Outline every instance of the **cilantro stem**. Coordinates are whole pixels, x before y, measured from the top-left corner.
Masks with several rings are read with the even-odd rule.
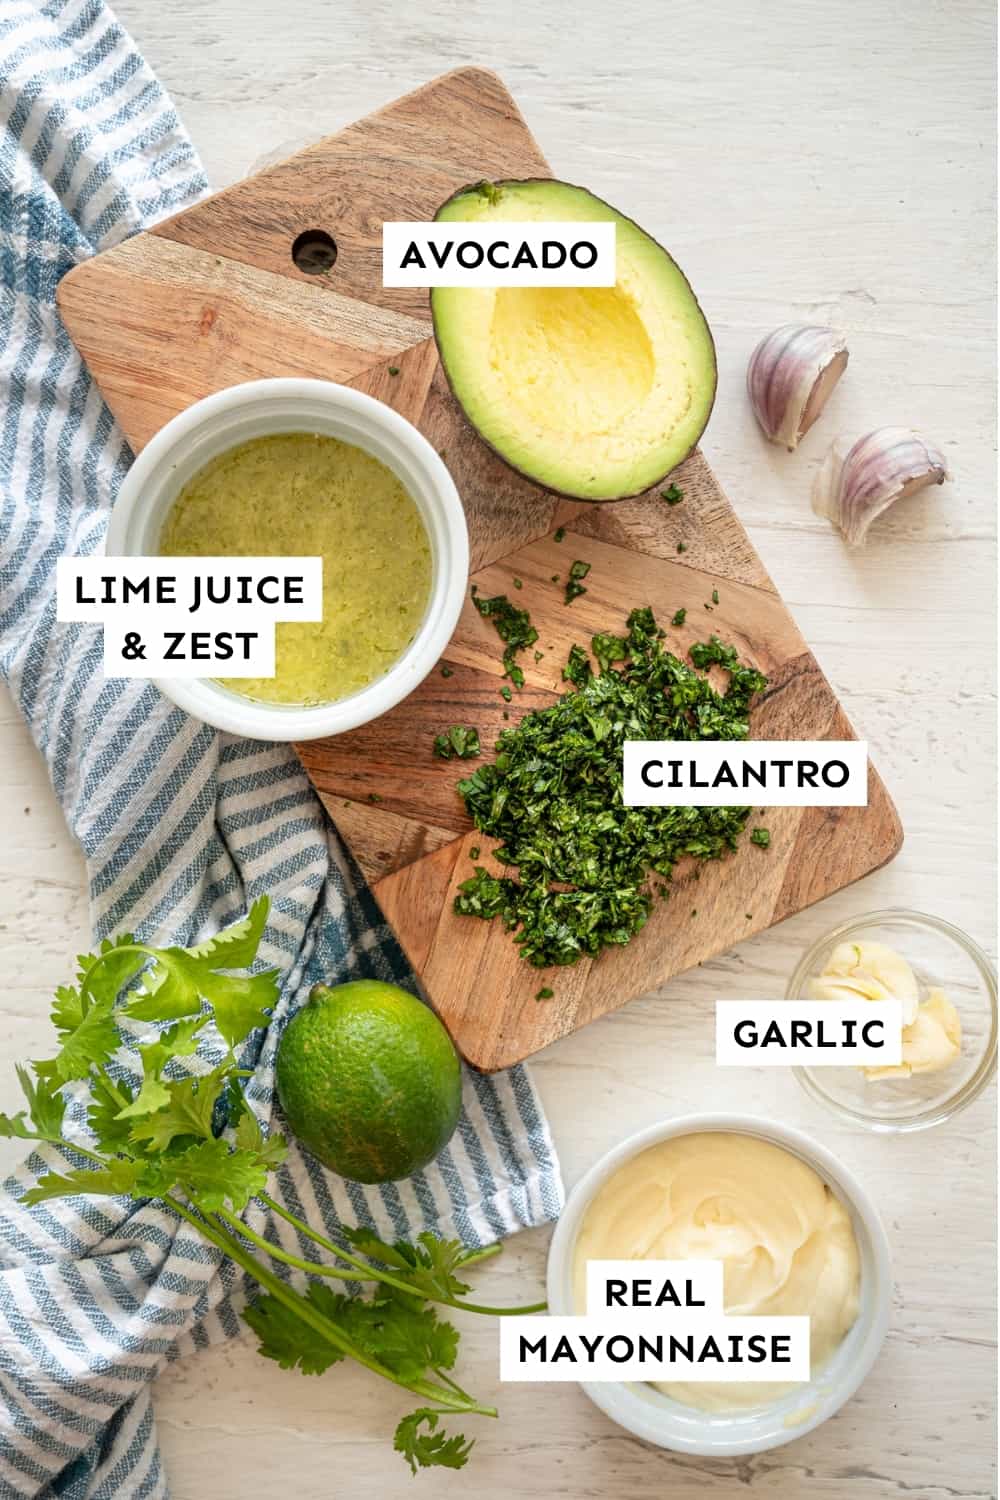
[[[373,1267],[367,1276],[351,1270],[345,1270],[297,1257],[259,1235],[234,1213],[223,1207],[212,1216],[213,1221],[221,1219],[237,1233],[250,1241],[275,1259],[313,1275],[336,1278],[351,1281],[373,1281],[381,1279]]]
[[[439,1403],[448,1410],[497,1417],[497,1408],[483,1406],[467,1398],[459,1401],[452,1392],[434,1382],[421,1379],[405,1380],[375,1360],[356,1345],[313,1305],[255,1259],[222,1226],[208,1221],[168,1192],[163,1201],[252,1277],[272,1295],[340,1351],[389,1381],[422,1397]]]
[[[84,1147],[61,1136],[24,1132],[17,1138],[34,1140],[59,1146],[68,1151],[73,1152],[97,1163],[102,1167],[107,1167],[108,1159],[89,1149]]]
[[[273,1212],[291,1224],[307,1237],[362,1273],[345,1279],[375,1279],[411,1294],[415,1291],[411,1284],[389,1272],[379,1270],[321,1234],[266,1193],[258,1194],[259,1199]],[[545,1311],[548,1305],[544,1302],[520,1307],[500,1308],[424,1293],[428,1299],[458,1310],[493,1316],[523,1315]],[[493,1257],[500,1252],[501,1245],[493,1244],[476,1251],[462,1262],[462,1267]],[[265,1242],[268,1253],[277,1254],[279,1259],[287,1259],[285,1252],[276,1252],[273,1246]],[[311,1263],[294,1260],[290,1262],[300,1267]],[[318,1268],[318,1274],[329,1274],[322,1268]]]

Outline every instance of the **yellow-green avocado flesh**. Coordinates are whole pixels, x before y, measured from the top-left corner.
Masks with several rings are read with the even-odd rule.
[[[473,427],[508,464],[550,490],[595,502],[640,494],[665,478],[694,448],[710,416],[716,388],[715,348],[708,325],[686,278],[667,252],[629,219],[586,190],[554,180],[531,179],[463,188],[439,209],[437,222],[569,221],[615,222],[617,284],[611,288],[433,288],[430,299],[438,350],[452,390]]]

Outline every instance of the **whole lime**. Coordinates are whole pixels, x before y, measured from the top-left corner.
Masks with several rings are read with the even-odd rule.
[[[281,1037],[276,1058],[276,1088],[287,1121],[300,1143],[325,1165],[348,1179],[366,1183],[391,1182],[408,1176],[435,1158],[454,1133],[461,1106],[461,1070],[458,1056],[445,1028],[429,1008],[400,987],[374,980],[356,980],[336,986],[314,985],[307,1004],[292,1018]]]

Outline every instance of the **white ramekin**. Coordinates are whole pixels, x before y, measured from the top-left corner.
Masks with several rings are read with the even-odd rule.
[[[276,433],[300,431],[330,435],[362,448],[388,466],[412,495],[427,529],[432,555],[432,587],[424,617],[412,642],[388,672],[359,691],[337,702],[305,707],[251,701],[207,678],[161,678],[154,684],[184,710],[214,726],[242,736],[267,740],[305,740],[338,734],[375,719],[401,701],[426,677],[450,640],[464,601],[469,565],[468,536],[463,506],[450,474],[434,448],[412,424],[377,399],[335,383],[315,379],[272,378],[234,386],[204,398],[169,421],[137,456],[123,483],[112,511],[105,548],[108,556],[156,555],[164,518],[182,486],[207,462],[240,442]]]
[[[650,1443],[671,1450],[709,1457],[745,1455],[781,1446],[819,1426],[852,1396],[873,1366],[888,1328],[892,1289],[889,1247],[877,1211],[861,1184],[835,1157],[803,1134],[776,1122],[742,1114],[693,1114],[653,1125],[627,1138],[598,1161],[573,1189],[554,1233],[548,1257],[547,1284],[549,1310],[554,1314],[575,1314],[573,1291],[573,1251],[585,1212],[600,1186],[632,1156],[668,1138],[702,1132],[729,1132],[753,1136],[774,1143],[806,1161],[835,1192],[850,1213],[861,1260],[860,1310],[856,1322],[830,1361],[809,1381],[763,1408],[725,1413],[707,1412],[685,1406],[642,1383],[582,1383],[583,1390],[597,1406],[622,1427]]]

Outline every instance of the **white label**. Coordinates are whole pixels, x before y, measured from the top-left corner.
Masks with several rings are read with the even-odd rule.
[[[61,557],[57,563],[57,620],[66,623],[98,623],[112,619],[122,610],[121,619],[137,620],[144,609],[189,614],[192,626],[199,613],[220,609],[251,612],[253,620],[314,621],[322,620],[322,557],[110,557]]]
[[[63,622],[102,623],[104,628],[104,670],[107,677],[203,677],[266,678],[275,676],[275,622],[323,620],[322,557],[189,557],[62,557],[57,563],[57,618]]]
[[[586,1263],[586,1304],[588,1315],[598,1315],[618,1308],[641,1309],[670,1312],[703,1310],[710,1313],[723,1313],[723,1266],[720,1260],[591,1260]]]
[[[894,998],[872,1002],[861,999],[854,1001],[716,1001],[716,1063],[721,1066],[892,1066],[902,1062],[902,1002]]]
[[[397,221],[383,223],[383,286],[388,287],[609,287],[616,285],[616,225],[608,222],[496,222],[492,223]]]
[[[807,1381],[810,1373],[809,1317],[760,1317],[648,1313],[637,1311],[620,1311],[592,1316],[521,1316],[500,1319],[500,1377],[502,1381],[619,1382],[625,1381],[744,1382]]]
[[[160,611],[155,622],[138,626],[134,620],[126,619],[124,611],[104,623],[104,670],[107,677],[148,677],[201,678],[205,677],[266,678],[275,676],[275,625],[273,620],[241,620],[238,612],[200,612],[194,624],[190,615],[166,616]]]
[[[853,741],[626,741],[623,748],[623,798],[626,806],[676,806],[833,807],[866,806],[868,801],[867,742]]]

